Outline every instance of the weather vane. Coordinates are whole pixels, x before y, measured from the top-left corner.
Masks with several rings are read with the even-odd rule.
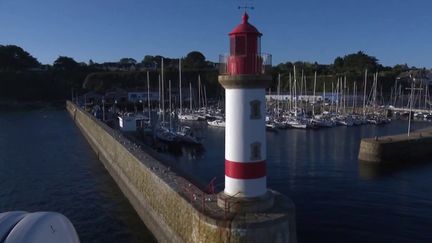
[[[245,12],[247,12],[247,9],[254,10],[254,6],[250,5],[249,6],[246,0],[243,6],[238,6],[238,9],[244,9]]]

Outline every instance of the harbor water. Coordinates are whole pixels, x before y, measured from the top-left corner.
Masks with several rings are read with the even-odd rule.
[[[62,213],[69,218],[74,225],[82,242],[157,242],[148,230],[108,173],[68,114],[65,110],[34,110],[32,111],[0,111],[0,212],[19,210],[30,211],[54,211]]]
[[[432,209],[432,164],[417,164],[410,166],[378,168],[359,163],[357,159],[360,138],[402,133],[406,131],[406,121],[395,121],[390,124],[382,126],[339,127],[316,130],[300,130],[290,129],[267,133],[268,148],[267,152],[268,186],[290,197],[296,205],[297,232],[299,242],[431,242]],[[0,111],[0,189],[0,211],[22,210],[33,211],[39,210],[57,211],[66,215],[76,227],[82,242],[155,242],[154,237],[147,229],[96,156],[65,110]],[[223,189],[224,163],[224,128],[205,128],[205,138],[202,148],[183,148],[175,153],[161,154],[172,167],[187,172],[203,185],[215,178],[214,183],[218,189]],[[423,128],[432,125],[426,122],[414,122],[413,129]]]
[[[296,205],[297,232],[299,242],[432,242],[431,226],[432,222],[432,188],[428,185],[432,184],[432,163],[416,163],[416,161],[407,161],[406,166],[401,165],[378,167],[359,162],[357,158],[361,138],[389,135],[407,132],[407,121],[397,120],[387,125],[368,125],[349,127],[342,126],[317,130],[295,129],[280,130],[276,132],[267,132],[267,166],[268,186],[290,197]],[[170,155],[171,165],[200,178],[201,185],[206,185],[216,177],[215,184],[219,190],[223,190],[224,172],[224,128],[208,127],[205,132],[207,136],[203,144],[203,149],[183,148],[181,155],[175,154]],[[412,130],[430,127],[432,123],[416,121],[412,123]]]

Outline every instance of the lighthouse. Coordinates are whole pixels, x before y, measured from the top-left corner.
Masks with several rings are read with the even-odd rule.
[[[221,56],[221,70],[218,78],[219,82],[225,89],[225,114],[226,118],[225,139],[225,186],[223,194],[224,199],[256,199],[268,197],[266,178],[266,142],[265,119],[266,114],[265,105],[265,88],[271,83],[271,76],[265,73],[267,67],[271,67],[271,55],[261,53],[261,33],[249,22],[249,15],[245,12],[242,18],[242,22],[229,33],[230,45],[230,51],[228,55]]]

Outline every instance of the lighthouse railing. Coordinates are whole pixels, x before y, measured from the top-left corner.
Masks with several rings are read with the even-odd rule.
[[[250,74],[265,74],[271,71],[272,63],[272,54],[261,53],[263,54],[249,55],[237,55],[223,54],[219,56],[219,71],[221,75],[227,75]]]

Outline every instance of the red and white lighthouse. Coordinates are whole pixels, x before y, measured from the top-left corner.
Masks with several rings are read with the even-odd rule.
[[[260,39],[262,35],[255,27],[248,22],[249,16],[245,11],[241,23],[229,34],[230,42],[230,54],[221,57],[221,73],[219,77],[219,82],[225,89],[226,98],[225,111],[226,118],[225,141],[225,185],[224,194],[229,197],[240,198],[259,198],[267,194],[266,173],[266,142],[265,119],[265,89],[271,81],[271,76],[265,74],[265,68],[271,65],[271,56],[262,54],[260,48]]]

